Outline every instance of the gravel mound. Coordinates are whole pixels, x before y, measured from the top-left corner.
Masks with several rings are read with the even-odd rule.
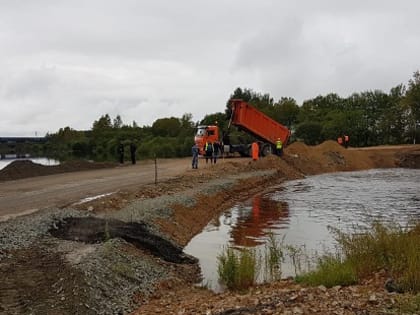
[[[62,173],[79,171],[114,167],[118,164],[115,163],[103,162],[101,163],[82,160],[74,161],[67,161],[59,165],[47,166],[35,163],[29,160],[18,160],[9,164],[4,168],[0,172],[0,181],[14,180],[32,177],[50,175]]]
[[[100,244],[86,244],[74,241],[61,240],[52,236],[48,231],[57,228],[61,222],[69,218],[93,218],[90,213],[69,209],[47,209],[33,214],[0,223],[0,266],[12,266],[17,272],[7,281],[3,281],[3,291],[0,295],[0,304],[10,308],[0,310],[15,313],[27,313],[28,310],[21,305],[21,287],[26,288],[24,293],[34,297],[33,301],[26,301],[36,313],[48,314],[54,308],[62,314],[66,314],[68,309],[72,309],[72,304],[77,303],[74,309],[84,314],[126,314],[132,311],[136,306],[133,295],[148,296],[159,282],[173,277],[161,260],[137,249],[129,243],[119,238],[114,238]],[[43,294],[48,296],[49,303],[36,301],[35,297],[41,297],[39,291],[51,290],[54,285],[56,291]],[[40,274],[46,274],[55,270],[62,270],[64,274],[58,274],[54,277],[36,278]],[[7,271],[0,268],[0,273],[5,275]],[[33,260],[41,261],[42,263],[34,265]]]

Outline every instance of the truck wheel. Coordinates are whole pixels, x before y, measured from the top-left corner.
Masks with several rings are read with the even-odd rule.
[[[273,154],[273,150],[271,145],[269,144],[264,144],[261,151],[261,154],[263,157]]]

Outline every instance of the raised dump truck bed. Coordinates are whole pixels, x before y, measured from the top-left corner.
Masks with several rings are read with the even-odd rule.
[[[270,143],[274,147],[279,137],[284,145],[288,143],[290,132],[288,128],[269,117],[246,102],[242,100],[237,100],[235,99],[231,101],[232,107],[232,114],[231,123],[236,126],[251,134],[262,141]]]

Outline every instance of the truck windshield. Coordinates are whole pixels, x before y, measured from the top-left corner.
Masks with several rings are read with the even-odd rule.
[[[206,133],[206,129],[204,128],[201,128],[197,129],[196,137],[197,136],[204,136]]]

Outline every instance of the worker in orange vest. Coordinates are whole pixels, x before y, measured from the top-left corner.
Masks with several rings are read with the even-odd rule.
[[[259,147],[257,142],[253,142],[251,146],[252,157],[253,161],[254,161],[258,160],[259,156]]]

